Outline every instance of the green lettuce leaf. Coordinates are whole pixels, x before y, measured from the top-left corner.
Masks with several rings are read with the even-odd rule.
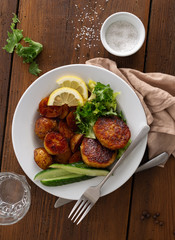
[[[38,67],[38,65],[34,60],[43,49],[43,45],[30,39],[31,38],[27,37],[23,39],[23,33],[22,35],[23,30],[15,29],[15,27],[16,23],[20,22],[16,14],[15,13],[13,19],[12,17],[12,22],[10,27],[12,31],[11,34],[9,31],[8,34],[7,44],[2,48],[5,50],[9,53],[12,53],[16,48],[16,51],[17,55],[23,58],[23,62],[26,63],[30,63],[29,70],[30,73],[34,75],[38,75],[41,71]],[[25,47],[20,43],[19,43],[22,38],[28,45],[29,46]]]
[[[38,76],[41,71],[38,66],[38,64],[34,61],[30,64],[29,68],[29,72],[34,75]]]
[[[93,131],[93,127],[98,118],[102,116],[107,116],[118,115],[117,110],[116,112],[117,105],[116,96],[120,93],[114,93],[109,84],[105,85],[99,82],[96,83],[98,84],[91,84],[92,93],[93,97],[92,98],[90,97],[88,101],[83,105],[85,106],[78,106],[76,111],[75,114],[76,118],[76,122],[79,128],[81,133],[85,134],[85,136],[91,138],[95,138],[95,135]]]
[[[130,138],[127,144],[126,144],[124,148],[120,149],[118,149],[117,155],[117,159],[119,159],[123,154],[129,146],[131,144],[131,140]]]
[[[43,49],[43,45],[39,43],[34,41],[27,37],[28,38],[24,38],[24,41],[27,43],[29,43],[29,46],[25,47],[20,43],[19,42],[16,46],[16,51],[17,55],[23,58],[24,63],[32,63],[33,61]]]
[[[5,50],[9,53],[11,53],[15,50],[14,49],[18,43],[23,37],[23,33],[22,35],[23,30],[15,29],[15,27],[16,23],[20,22],[15,13],[14,16],[12,19],[13,22],[12,22],[10,27],[12,31],[13,32],[7,32],[8,36],[7,43],[3,48]]]

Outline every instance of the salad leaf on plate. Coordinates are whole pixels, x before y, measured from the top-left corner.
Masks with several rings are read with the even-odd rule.
[[[115,92],[111,89],[109,84],[105,85],[99,82],[96,83],[91,80],[89,84],[89,88],[91,91],[91,95],[87,102],[82,106],[78,106],[76,111],[75,114],[76,118],[76,122],[81,132],[82,133],[86,135],[84,136],[91,138],[95,138],[95,135],[93,131],[93,127],[98,118],[103,116],[107,116],[118,115],[117,110],[116,112],[117,104],[116,97],[119,93],[120,92],[113,93]]]
[[[131,140],[130,138],[127,144],[126,144],[124,148],[120,149],[118,149],[117,158],[118,160],[120,158],[129,146],[131,144]]]

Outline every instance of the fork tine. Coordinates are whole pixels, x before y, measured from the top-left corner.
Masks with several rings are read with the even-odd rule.
[[[71,219],[72,220],[75,218],[79,211],[83,208],[87,201],[87,200],[82,199],[81,203],[80,203],[75,212]]]
[[[75,210],[83,200],[81,197],[76,203],[70,213],[68,217],[69,219]]]
[[[89,204],[90,206],[90,202],[88,201],[86,201],[86,202],[76,217],[74,221],[75,223],[78,218],[82,213],[88,206]]]
[[[90,211],[94,204],[90,203],[88,207],[81,217],[77,223],[77,226],[79,224],[88,213]]]

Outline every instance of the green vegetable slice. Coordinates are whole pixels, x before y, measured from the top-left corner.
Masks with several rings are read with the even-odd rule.
[[[53,168],[57,168],[62,169],[71,173],[82,174],[82,175],[95,176],[106,176],[109,172],[109,170],[103,169],[90,168],[86,166],[81,165],[83,166],[77,165],[76,167],[76,164],[56,164],[56,163],[51,165],[48,167]]]
[[[62,176],[70,175],[70,173],[62,169],[45,169],[47,170],[43,170],[36,174],[34,178],[34,180],[41,180],[45,179],[54,178]]]
[[[41,182],[43,185],[50,186],[59,186],[72,183],[86,180],[92,178],[92,176],[81,175],[75,174],[74,175],[73,173],[68,175],[55,178],[45,179],[41,180]]]

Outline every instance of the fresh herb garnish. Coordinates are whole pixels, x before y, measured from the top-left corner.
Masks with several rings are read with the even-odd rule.
[[[98,118],[102,116],[107,116],[118,115],[117,111],[116,110],[117,105],[116,96],[120,93],[114,93],[109,84],[107,85],[101,84],[103,83],[97,82],[99,83],[94,84],[94,88],[92,90],[91,96],[88,101],[83,105],[85,106],[78,106],[76,111],[75,114],[76,118],[76,122],[79,128],[81,133],[85,134],[85,136],[91,138],[95,138],[95,135],[93,131],[93,127]]]
[[[29,72],[34,75],[37,75],[35,76],[39,75],[39,74],[41,71],[38,66],[38,64],[34,61],[30,64],[29,68]]]
[[[32,63],[33,61],[38,55],[42,50],[43,49],[43,45],[39,43],[34,41],[27,37],[27,38],[22,39],[27,43],[29,43],[29,46],[25,47],[23,47],[21,43],[18,43],[16,46],[16,52],[18,56],[23,57],[24,64],[25,63]]]
[[[29,37],[23,38],[23,33],[22,35],[23,30],[15,29],[15,27],[16,23],[20,22],[15,13],[14,16],[12,19],[11,27],[12,33],[8,33],[7,45],[5,45],[3,49],[5,49],[8,53],[12,53],[15,49],[17,54],[17,55],[23,58],[23,62],[26,63],[30,63],[29,70],[30,73],[34,75],[38,75],[41,71],[38,66],[38,65],[34,60],[43,49],[43,45],[30,39]],[[28,42],[29,46],[25,47],[20,43],[18,42],[23,39],[27,44]]]
[[[14,17],[12,18],[12,22],[10,27],[12,31],[11,33],[9,32],[7,32],[8,36],[7,43],[3,48],[4,49],[9,53],[12,53],[14,51],[14,47],[15,48],[17,43],[23,38],[23,33],[22,35],[23,30],[15,29],[15,27],[16,23],[20,22],[15,13],[14,15],[13,13]]]

